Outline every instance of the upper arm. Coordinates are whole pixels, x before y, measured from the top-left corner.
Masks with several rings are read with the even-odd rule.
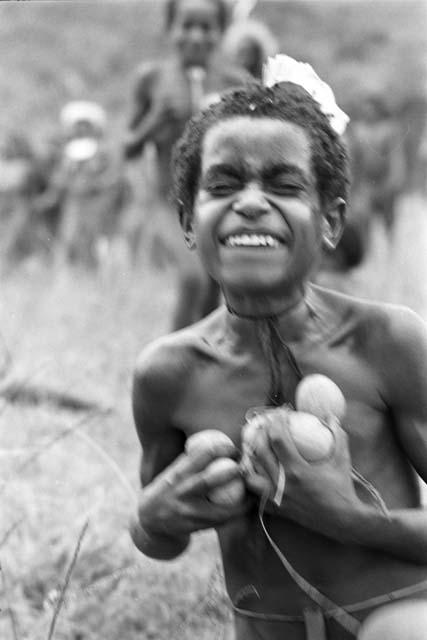
[[[171,369],[171,363],[166,354],[157,354],[153,357],[149,349],[141,354],[135,370],[132,393],[132,402],[133,414],[138,437],[142,447],[142,456],[140,474],[143,487],[177,458],[184,451],[185,437],[183,432],[173,426],[174,407],[177,401],[177,389]]]
[[[413,312],[403,308],[396,311],[396,315],[392,322],[392,351],[389,363],[387,367],[388,403],[392,411],[399,441],[402,445],[409,460],[419,475],[427,482],[427,324]]]
[[[139,69],[134,84],[131,112],[129,120],[129,125],[130,129],[136,128],[144,116],[150,108],[152,103],[153,92],[157,74],[156,68],[150,64],[146,64]]]

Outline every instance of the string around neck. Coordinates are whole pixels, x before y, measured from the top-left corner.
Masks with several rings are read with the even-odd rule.
[[[229,313],[234,316],[242,319],[253,320],[272,320],[278,319],[285,315],[297,307],[300,303],[305,301],[304,297],[302,300],[300,299],[293,303],[287,306],[283,309],[279,311],[274,313],[258,314],[249,314],[242,313],[233,308],[227,300],[225,301],[226,307]]]

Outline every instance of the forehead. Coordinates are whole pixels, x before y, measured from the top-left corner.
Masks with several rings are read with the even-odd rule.
[[[197,22],[200,21],[219,22],[219,7],[216,1],[212,0],[178,0],[176,4],[174,22],[181,22],[189,20]]]
[[[202,173],[215,164],[225,164],[248,165],[255,169],[261,170],[268,166],[280,164],[293,165],[308,173],[311,171],[311,150],[309,137],[302,127],[289,122],[267,117],[254,118],[245,116],[236,116],[217,123],[206,132],[202,148]]]

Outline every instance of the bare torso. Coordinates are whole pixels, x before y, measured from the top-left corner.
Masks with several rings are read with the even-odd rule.
[[[140,85],[140,106],[136,105],[132,128],[145,124],[144,141],[153,143],[157,151],[158,163],[158,177],[159,197],[168,195],[172,185],[171,166],[171,158],[173,146],[182,134],[186,124],[193,114],[201,107],[200,100],[207,101],[222,91],[241,84],[246,78],[243,70],[225,67],[222,61],[215,58],[200,80],[200,86],[194,87],[190,72],[182,67],[178,59],[170,58],[146,71],[142,71],[141,78],[137,81]]]
[[[343,391],[348,403],[347,415],[343,426],[349,435],[353,466],[377,488],[389,508],[419,507],[420,501],[418,484],[411,466],[398,443],[393,428],[393,418],[384,399],[383,372],[389,363],[372,346],[378,338],[374,332],[385,330],[376,317],[366,314],[362,318],[357,308],[344,307],[341,300],[331,298],[337,309],[327,312],[335,316],[335,323],[327,330],[319,323],[319,331],[303,344],[290,345],[303,375],[321,372],[335,381]],[[266,404],[268,371],[260,353],[250,353],[242,348],[224,332],[224,309],[198,325],[198,335],[186,364],[186,393],[174,409],[174,426],[187,436],[204,429],[222,429],[239,445],[241,430],[248,408]],[[304,528],[286,519],[266,514],[265,521],[270,533],[299,573],[338,604],[347,604],[391,591],[427,579],[427,569],[366,548],[345,545]],[[268,613],[297,614],[308,600],[284,569],[261,529],[258,518],[258,508],[255,504],[245,516],[218,530],[229,594],[233,601],[242,600],[247,608]],[[259,597],[250,597],[251,585],[257,590]]]
[[[400,411],[402,398],[393,398],[397,387],[390,386],[390,380],[397,378],[409,405],[415,401],[396,367],[400,367],[393,349],[392,324],[397,313],[380,306],[359,301],[313,286],[306,297],[315,312],[307,326],[303,339],[288,342],[302,375],[321,373],[331,378],[342,389],[347,401],[347,413],[342,426],[348,435],[352,466],[378,490],[389,509],[409,509],[421,506],[418,480],[398,438],[394,410]],[[153,357],[156,385],[161,381],[160,406],[152,405],[150,412],[158,413],[159,425],[167,423],[167,430],[161,438],[162,446],[145,457],[144,484],[172,462],[183,450],[186,437],[206,429],[220,429],[230,436],[239,449],[241,442],[241,432],[248,408],[267,404],[270,386],[269,368],[254,335],[253,321],[234,317],[225,308],[221,308],[188,330],[167,337],[144,359],[147,363]],[[335,604],[348,605],[427,581],[427,566],[360,545],[351,545],[308,529],[268,509],[264,516],[264,522],[270,535],[297,572]],[[246,513],[217,528],[223,562],[227,589],[233,604],[241,609],[259,614],[299,616],[312,602],[290,576],[262,530],[259,517],[259,502],[253,495]],[[248,640],[259,638],[297,640],[304,637],[304,628],[298,625],[254,621],[242,616],[236,638]],[[287,358],[282,354],[282,377],[290,379],[293,375]],[[330,636],[335,640],[347,637],[335,622],[338,629]],[[358,489],[360,499],[372,503],[372,497]],[[293,404],[293,393],[283,399]]]

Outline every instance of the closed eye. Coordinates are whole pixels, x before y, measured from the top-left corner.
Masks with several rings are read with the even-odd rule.
[[[231,195],[242,188],[242,182],[237,176],[231,175],[221,175],[217,176],[213,176],[203,182],[202,186],[210,195],[217,197],[223,197]]]
[[[233,183],[219,183],[217,184],[210,185],[205,189],[212,195],[218,197],[223,197],[229,195],[231,195],[241,188],[239,184]]]
[[[305,188],[300,184],[291,183],[287,181],[271,181],[264,187],[269,191],[274,194],[292,197],[297,197]]]

